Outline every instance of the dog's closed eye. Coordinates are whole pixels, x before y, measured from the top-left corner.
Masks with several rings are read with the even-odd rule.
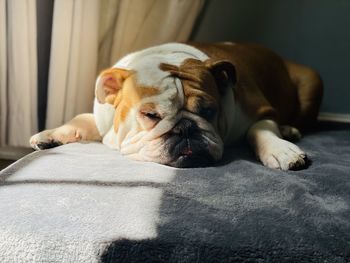
[[[161,118],[159,114],[160,113],[158,113],[155,111],[141,111],[141,113],[144,117],[149,119],[153,121],[157,121],[157,122],[161,120]]]
[[[162,117],[158,111],[153,103],[149,103],[145,104],[140,107],[138,117],[139,121],[144,128],[148,130],[148,129],[152,129],[160,120],[161,122]]]

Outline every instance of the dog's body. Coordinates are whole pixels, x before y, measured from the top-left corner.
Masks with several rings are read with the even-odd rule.
[[[309,128],[316,120],[322,96],[322,82],[316,73],[309,68],[286,61],[271,51],[258,45],[229,43],[207,44],[189,44],[171,43],[154,47],[130,54],[120,60],[113,67],[102,72],[96,81],[96,98],[94,106],[94,114],[80,114],[70,122],[56,129],[44,131],[33,136],[30,142],[33,148],[40,149],[81,140],[94,141],[101,141],[105,144],[136,160],[151,161],[178,167],[204,166],[219,160],[222,156],[224,146],[230,146],[245,137],[254,148],[257,155],[264,165],[285,170],[303,167],[305,163],[305,154],[294,144],[285,140],[300,136],[298,129]]]

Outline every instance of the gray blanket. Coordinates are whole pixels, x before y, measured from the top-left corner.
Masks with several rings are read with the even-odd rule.
[[[131,161],[100,144],[72,144],[31,154],[1,172],[0,179],[0,262],[208,262],[350,262],[350,133],[348,128],[330,131],[321,131],[305,136],[299,144],[308,153],[313,162],[307,170],[284,172],[265,168],[257,162],[252,154],[243,147],[227,150],[223,162],[216,167],[192,169],[177,169],[156,164]]]

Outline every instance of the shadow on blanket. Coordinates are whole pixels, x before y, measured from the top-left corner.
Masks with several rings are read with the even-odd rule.
[[[133,262],[340,262],[350,262],[350,126],[331,127],[324,125],[314,132],[307,135],[298,143],[309,155],[314,163],[306,170],[284,172],[263,167],[245,146],[227,150],[223,162],[215,167],[192,169],[177,169],[150,163],[137,163],[124,158],[117,153],[100,144],[76,144],[66,145],[42,152],[35,152],[0,173],[0,209],[7,212],[0,214],[0,262],[14,262],[21,257],[33,262],[62,261],[71,262]]]
[[[103,253],[102,262],[244,262],[350,262],[350,130],[348,126],[328,127],[323,124],[317,132],[307,134],[299,144],[311,157],[313,163],[307,170],[283,172],[269,169],[259,165],[248,151],[240,149],[226,151],[224,165],[218,167],[178,170],[174,180],[163,187],[164,192],[161,204],[157,238],[149,240],[117,240],[111,243]],[[226,161],[235,159],[234,163]]]

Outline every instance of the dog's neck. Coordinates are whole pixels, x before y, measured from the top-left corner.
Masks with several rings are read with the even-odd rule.
[[[222,96],[220,104],[222,105],[222,118],[220,121],[219,128],[221,137],[225,145],[228,146],[232,145],[241,140],[245,137],[245,133],[248,128],[252,125],[253,121],[246,115],[239,104],[235,99],[234,89],[235,88],[232,82],[226,89],[226,93]]]

